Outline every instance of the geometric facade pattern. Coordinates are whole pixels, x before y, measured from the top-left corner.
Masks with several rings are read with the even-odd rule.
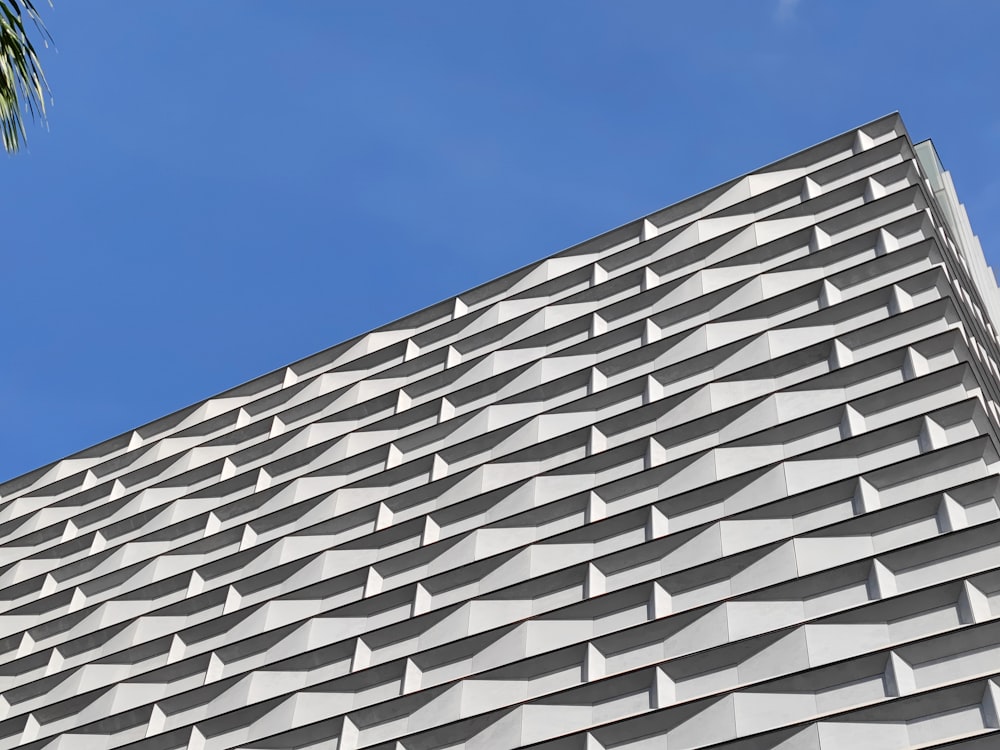
[[[1000,292],[931,144],[913,145],[898,115],[890,115],[451,299],[0,486],[0,750],[190,750],[320,748],[343,750],[690,748],[800,750],[1000,747],[1000,347]]]

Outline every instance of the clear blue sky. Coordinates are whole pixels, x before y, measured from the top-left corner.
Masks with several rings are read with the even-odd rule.
[[[1000,261],[1000,104],[1000,2],[757,0],[674,2],[591,1],[447,2],[200,0],[145,2],[55,0],[55,7],[40,6],[59,51],[42,54],[55,99],[48,131],[34,129],[27,154],[1,158],[3,291],[0,295],[0,480],[10,478],[161,416],[891,111],[900,110],[914,139],[933,138],[994,264]]]

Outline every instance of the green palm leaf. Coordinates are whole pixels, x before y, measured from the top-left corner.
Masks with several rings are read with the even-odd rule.
[[[46,41],[49,38],[31,0],[0,0],[0,137],[7,152],[17,152],[26,138],[23,113],[27,112],[32,118],[44,121],[46,113],[45,100],[49,89],[33,45],[26,31],[25,21],[30,20]]]

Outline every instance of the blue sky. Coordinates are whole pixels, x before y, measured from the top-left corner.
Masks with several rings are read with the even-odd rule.
[[[42,12],[59,51],[42,54],[55,100],[48,129],[29,132],[29,152],[0,159],[4,231],[0,325],[0,480],[10,478],[195,402],[889,112],[899,109],[914,139],[933,138],[993,263],[1000,266],[1000,102],[998,91],[1000,2],[703,0],[693,3],[563,0],[500,2],[183,0],[167,3],[58,0]]]

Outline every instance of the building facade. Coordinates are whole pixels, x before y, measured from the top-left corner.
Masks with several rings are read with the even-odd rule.
[[[0,486],[0,750],[189,750],[319,748],[343,750],[686,748],[802,750],[1000,747],[999,292],[947,174],[929,143],[914,144],[893,114],[314,356]]]

